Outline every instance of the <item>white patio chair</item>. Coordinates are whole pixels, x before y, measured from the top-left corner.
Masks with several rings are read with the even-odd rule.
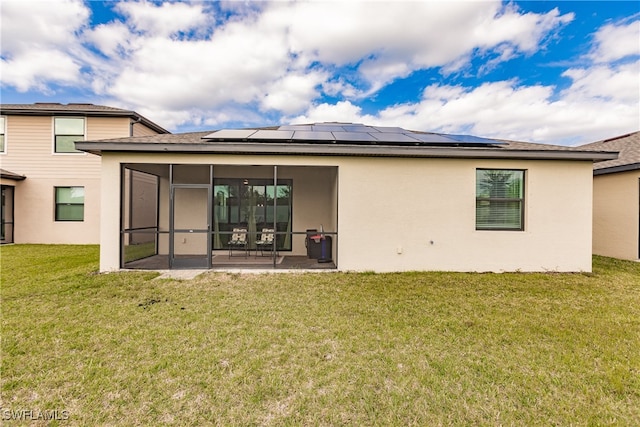
[[[229,251],[229,257],[232,257],[232,252],[235,248],[237,250],[241,249],[244,250],[245,258],[249,255],[248,254],[247,229],[241,228],[234,228],[231,238],[228,243]]]
[[[260,239],[255,242],[256,246],[256,258],[258,250],[260,250],[262,256],[264,256],[264,251],[269,250],[272,254],[275,249],[275,230],[271,228],[263,228]]]

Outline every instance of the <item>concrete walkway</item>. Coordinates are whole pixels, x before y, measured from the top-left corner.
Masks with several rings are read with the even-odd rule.
[[[184,270],[154,270],[160,273],[160,275],[154,279],[162,279],[185,280],[193,280],[196,276],[211,270],[203,269],[186,269]]]

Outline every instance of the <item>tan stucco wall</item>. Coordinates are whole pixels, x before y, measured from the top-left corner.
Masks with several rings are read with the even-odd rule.
[[[314,179],[304,181],[309,188],[301,188],[300,179],[294,181],[294,227],[299,230],[319,227],[318,219],[313,219],[314,206],[301,203],[300,195],[337,191],[338,224],[330,224],[340,234],[335,241],[334,256],[339,270],[373,271],[445,270],[468,271],[591,271],[591,244],[592,166],[590,162],[444,159],[407,159],[348,157],[301,157],[185,155],[174,154],[170,156],[135,154],[125,155],[106,153],[103,157],[103,175],[101,271],[118,269],[119,236],[118,187],[120,162],[279,165],[279,170],[285,170],[287,165],[338,167],[337,174],[330,184]],[[503,168],[526,169],[525,198],[525,232],[475,231],[475,168]],[[295,244],[294,251],[304,251],[302,236]],[[310,225],[298,223],[305,220]]]
[[[339,228],[340,269],[349,270],[399,271],[413,270],[490,271],[591,271],[591,163],[585,162],[467,160],[379,159],[348,159],[340,169]],[[525,231],[475,231],[475,174],[476,168],[502,168],[525,169]]]
[[[54,177],[47,179],[27,179],[16,184],[15,201],[15,243],[85,244],[99,244],[100,186],[100,180],[96,178]],[[83,186],[85,192],[84,221],[55,221],[55,192],[54,187],[65,187],[67,186]]]
[[[595,254],[631,260],[638,260],[639,243],[640,201],[640,170],[594,176],[593,225],[593,250]]]

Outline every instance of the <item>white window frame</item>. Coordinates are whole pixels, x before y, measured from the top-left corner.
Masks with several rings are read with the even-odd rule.
[[[56,119],[83,119],[83,134],[81,140],[86,140],[87,128],[87,118],[83,116],[52,116],[52,154],[65,156],[68,155],[86,155],[87,153],[82,151],[66,152],[58,152],[56,144],[56,136],[59,136],[56,132]]]
[[[475,169],[476,179],[476,202],[475,225],[475,230],[480,232],[495,231],[506,231],[525,232],[525,209],[527,196],[526,193],[526,184],[527,170],[519,168],[482,168],[480,167]],[[516,172],[521,173],[520,190],[522,196],[514,196],[502,195],[495,197],[486,197],[479,196],[477,188],[478,184],[478,171],[507,172]],[[478,204],[487,202],[508,203],[519,203],[519,226],[510,226],[506,221],[499,225],[495,226],[479,225],[478,220]]]
[[[7,152],[7,131],[6,133],[7,125],[7,116],[2,115],[4,116],[0,116],[0,119],[2,119],[3,123],[1,127],[0,128],[3,138],[3,142],[2,146],[0,150],[0,154],[6,154]]]

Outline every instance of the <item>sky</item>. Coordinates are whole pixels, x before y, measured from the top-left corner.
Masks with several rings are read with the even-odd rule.
[[[401,127],[414,130],[567,145],[579,145],[640,130],[640,2],[636,1],[352,1],[167,1],[0,0],[1,28],[1,103],[86,102],[133,110],[173,132],[180,132],[334,121]]]

